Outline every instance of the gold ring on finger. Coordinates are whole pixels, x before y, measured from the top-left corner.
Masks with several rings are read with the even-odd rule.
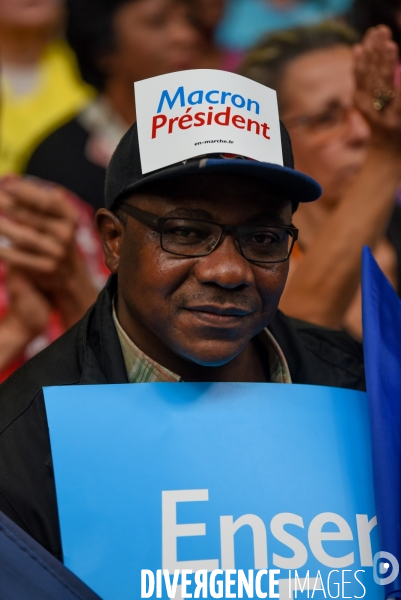
[[[387,107],[387,105],[391,103],[395,96],[394,90],[388,90],[385,92],[380,91],[379,89],[375,89],[373,92],[374,99],[373,106],[375,110],[380,111]]]

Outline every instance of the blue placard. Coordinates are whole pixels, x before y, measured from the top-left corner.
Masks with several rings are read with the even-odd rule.
[[[155,383],[151,384],[58,387],[44,389],[54,466],[65,564],[105,600],[133,600],[141,597],[141,570],[180,569],[236,570],[267,569],[281,583],[269,590],[267,573],[260,580],[269,598],[365,597],[371,600],[383,600],[383,588],[373,581],[373,557],[379,549],[376,531],[367,400],[364,393],[325,387],[275,384],[225,384]],[[297,576],[301,582],[309,571],[311,590],[324,586],[325,592],[292,591]],[[168,597],[163,585],[163,599]]]

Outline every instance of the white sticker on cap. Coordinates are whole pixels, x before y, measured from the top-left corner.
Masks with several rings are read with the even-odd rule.
[[[168,74],[140,81],[135,84],[135,94],[141,164],[143,174],[198,156],[213,153],[241,155],[255,160],[283,165],[279,118],[276,91],[238,75],[224,71],[200,69]]]

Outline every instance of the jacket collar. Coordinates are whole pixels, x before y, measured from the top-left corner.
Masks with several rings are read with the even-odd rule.
[[[113,275],[109,279],[105,287],[100,294],[97,301],[87,316],[88,320],[82,323],[79,334],[80,361],[82,366],[80,384],[97,384],[106,383],[113,384],[128,383],[124,360],[121,347],[112,316],[112,300],[117,290],[117,277]]]

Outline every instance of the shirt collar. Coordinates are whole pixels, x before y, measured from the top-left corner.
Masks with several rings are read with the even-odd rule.
[[[117,331],[123,354],[129,383],[164,382],[178,382],[182,381],[181,377],[161,365],[152,359],[139,349],[127,334],[121,325],[117,317],[115,309],[115,304],[113,299],[113,318]],[[283,352],[275,338],[266,327],[258,337],[266,350],[266,356],[269,364],[270,378],[271,383],[292,383],[291,377],[288,365]]]

